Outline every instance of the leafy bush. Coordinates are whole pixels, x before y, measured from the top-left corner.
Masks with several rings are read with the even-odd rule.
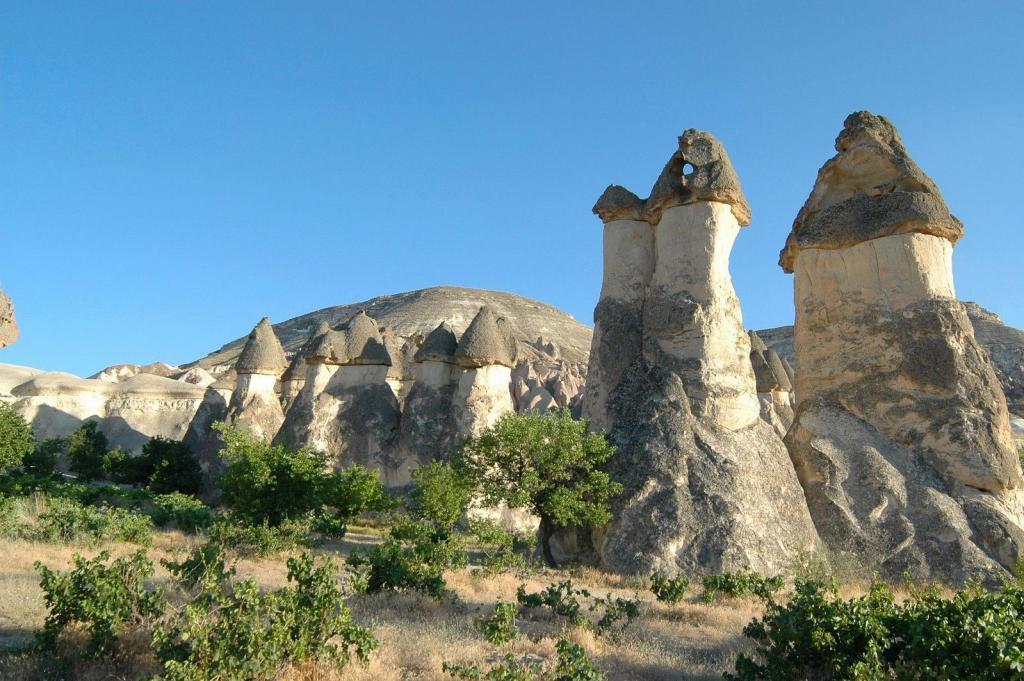
[[[684,576],[670,577],[665,573],[658,571],[651,576],[651,580],[650,589],[658,601],[674,604],[681,602],[684,597],[689,584],[689,579]]]
[[[798,580],[793,598],[785,605],[769,602],[763,619],[754,619],[743,632],[758,644],[753,656],[739,655],[733,679],[1019,679],[1024,671],[1024,652],[1020,643],[1024,638],[1024,589],[1020,582],[1011,582],[995,593],[971,586],[946,599],[936,588],[914,590],[906,601],[898,604],[888,586],[874,584],[866,595],[845,600],[839,597],[834,583],[830,588],[818,582]]]
[[[179,562],[162,560],[161,564],[187,589],[201,587],[201,591],[208,592],[235,575],[235,568],[227,566],[224,548],[220,544],[213,542],[208,542],[194,549],[184,560]]]
[[[12,539],[19,537],[22,533],[22,528],[13,499],[4,495],[0,494],[0,537]]]
[[[202,478],[202,471],[188,446],[180,442],[156,436],[145,444],[137,460],[138,474],[142,483],[157,494],[181,493],[191,495],[199,494]]]
[[[528,593],[524,585],[520,585],[517,590],[517,600],[519,604],[527,607],[538,608],[545,607],[550,609],[553,614],[569,619],[574,624],[585,624],[585,619],[581,613],[582,605],[580,598],[590,598],[590,593],[585,589],[575,589],[570,579],[554,584],[550,584],[541,591],[534,593]]]
[[[258,439],[246,430],[228,427],[222,422],[214,425],[220,431],[225,444],[222,454],[229,465],[218,481],[222,494],[222,502],[240,518],[250,523],[277,526],[286,520],[302,517],[321,509],[323,492],[328,476],[324,471],[326,462],[324,455],[309,449],[289,450],[282,446],[269,444]]]
[[[483,502],[492,507],[504,502],[510,508],[525,508],[541,519],[540,538],[543,556],[550,566],[556,564],[549,541],[557,528],[572,525],[602,525],[612,519],[608,501],[622,490],[621,485],[612,481],[601,468],[615,451],[602,434],[589,433],[589,423],[572,419],[570,411],[562,409],[545,413],[508,414],[478,436],[463,442],[456,456],[456,467],[465,471],[464,475],[479,486]]]
[[[22,465],[23,459],[32,453],[35,448],[35,441],[28,423],[8,403],[0,402],[0,474]]]
[[[104,473],[104,463],[108,450],[108,442],[106,436],[98,430],[98,425],[96,421],[87,421],[67,438],[67,453],[71,471],[77,475],[81,480],[91,480],[103,478]]]
[[[264,557],[292,549],[309,542],[311,527],[310,518],[302,518],[285,520],[275,527],[265,522],[261,524],[250,524],[235,517],[229,516],[215,521],[210,527],[209,536],[211,541],[216,542],[233,549],[240,554]]]
[[[408,506],[410,512],[415,516],[434,523],[438,528],[451,531],[465,515],[473,494],[473,484],[464,470],[436,461],[428,465],[414,469],[411,473],[413,485]]]
[[[733,573],[726,572],[720,575],[705,575],[702,580],[704,590],[703,597],[705,603],[710,604],[714,601],[716,594],[720,592],[731,598],[754,596],[765,601],[771,601],[775,595],[785,585],[783,576],[766,577],[756,572],[747,570],[741,570]]]
[[[479,618],[474,623],[476,627],[490,643],[500,646],[510,642],[519,636],[520,631],[516,625],[517,608],[515,604],[503,601],[500,599],[496,602],[492,616]]]
[[[52,476],[55,472],[59,456],[65,452],[66,442],[62,439],[47,439],[37,445],[30,453],[26,454],[22,462],[22,468],[24,472],[30,475],[45,477]]]
[[[641,602],[639,598],[626,598],[609,595],[602,598],[597,598],[591,603],[589,610],[593,612],[599,609],[603,610],[602,614],[594,624],[594,631],[600,635],[606,634],[616,628],[623,629],[639,616]]]
[[[462,665],[444,662],[442,666],[443,671],[455,678],[467,681],[604,681],[605,676],[594,667],[581,646],[563,638],[556,643],[558,658],[556,668],[546,673],[540,664],[521,662],[511,653],[505,655],[500,662],[484,673],[477,665]]]
[[[178,492],[156,495],[153,499],[154,509],[151,514],[154,523],[161,527],[172,525],[184,532],[193,533],[209,528],[214,523],[214,513],[209,507],[197,498]]]
[[[104,551],[90,561],[76,554],[73,569],[64,573],[52,571],[37,560],[34,566],[41,576],[41,585],[48,611],[42,630],[37,633],[37,644],[44,649],[51,647],[68,626],[80,625],[88,631],[88,641],[80,652],[87,658],[111,653],[117,642],[117,629],[126,625],[136,625],[160,615],[164,606],[161,592],[145,590],[144,581],[153,574],[153,565],[141,550],[131,557],[116,559],[108,565],[109,553]]]
[[[117,508],[86,506],[70,499],[53,498],[48,501],[48,509],[39,515],[38,526],[34,528],[32,539],[54,543],[70,543],[93,544],[103,541],[124,541],[148,546],[152,539],[152,522],[148,517]]]
[[[466,547],[459,536],[437,527],[425,520],[400,517],[384,542],[367,550],[356,551],[348,556],[347,562],[354,571],[353,586],[359,593],[376,593],[384,591],[418,591],[440,600],[447,595],[446,584],[443,577],[444,570],[463,567],[467,560]]]
[[[331,662],[340,670],[355,656],[363,662],[378,644],[369,630],[353,624],[334,575],[334,565],[328,560],[317,563],[309,553],[288,560],[288,580],[293,585],[262,595],[253,579],[232,583],[222,561],[213,573],[221,578],[198,580],[201,592],[169,622],[153,632],[157,656],[165,668],[161,679],[168,681],[204,681],[209,678],[224,681],[246,681],[275,678],[285,663],[309,661]]]
[[[534,571],[536,567],[535,561],[531,557],[536,546],[536,535],[532,533],[519,533],[508,531],[491,520],[474,518],[469,520],[469,531],[480,547],[482,555],[481,563],[484,573],[491,575],[508,572],[524,575]]]

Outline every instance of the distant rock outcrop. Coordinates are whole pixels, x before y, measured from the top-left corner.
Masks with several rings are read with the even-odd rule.
[[[604,222],[604,275],[601,296],[595,312],[595,327],[583,413],[598,429],[606,429],[617,450],[608,470],[626,489],[615,505],[615,518],[597,540],[602,564],[616,571],[644,574],[660,569],[690,573],[752,568],[769,572],[781,571],[801,553],[817,546],[817,538],[796,475],[780,438],[761,417],[749,343],[728,269],[729,254],[740,228],[751,217],[737,177],[722,146],[708,133],[687,129],[647,201],[620,187],[608,187],[593,210]]]
[[[496,316],[491,308],[485,306],[481,308],[459,341],[454,357],[457,364],[464,369],[460,377],[455,397],[455,427],[459,436],[477,435],[482,430],[493,425],[502,415],[515,411],[511,393],[511,370],[518,354],[517,344],[507,321]]]
[[[837,154],[822,167],[810,196],[798,215],[779,261],[785,271],[795,273],[796,416],[786,440],[820,535],[834,552],[861,562],[888,578],[938,579],[949,582],[991,578],[993,570],[1012,568],[1024,544],[1020,488],[1024,481],[1012,441],[1005,399],[988,356],[977,340],[964,306],[954,298],[951,249],[962,233],[962,224],[950,214],[937,187],[909,157],[894,126],[886,118],[860,111],[848,117],[836,141]]]
[[[19,335],[19,328],[15,319],[13,304],[8,296],[0,289],[0,348],[6,347],[16,341]]]

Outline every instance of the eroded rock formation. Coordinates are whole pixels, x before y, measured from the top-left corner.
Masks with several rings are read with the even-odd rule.
[[[265,316],[253,329],[235,367],[237,379],[228,407],[226,420],[234,426],[246,429],[262,440],[270,441],[276,435],[284,420],[284,414],[276,390],[278,379],[288,365],[282,348],[268,320]]]
[[[773,349],[768,348],[760,337],[754,332],[749,333],[751,347],[750,358],[755,378],[761,418],[771,425],[779,437],[784,437],[793,421],[792,388],[793,372]]]
[[[19,335],[19,328],[14,316],[14,309],[13,304],[8,296],[0,289],[0,348],[6,347],[16,341]]]
[[[442,323],[427,335],[415,354],[415,377],[413,385],[403,406],[399,451],[403,460],[408,460],[411,469],[434,460],[447,460],[457,441],[454,402],[461,372],[455,358],[458,343],[456,335],[449,325]]]
[[[599,300],[583,412],[596,428],[607,430],[618,451],[610,463],[611,474],[625,486],[615,519],[597,541],[603,565],[620,572],[645,573],[658,569],[704,572],[748,567],[769,572],[785,569],[801,552],[813,549],[818,541],[786,449],[770,425],[761,419],[749,344],[728,269],[729,253],[741,226],[749,223],[750,214],[737,177],[722,146],[708,133],[687,129],[646,201],[619,186],[608,187],[593,210],[604,222],[604,277]]]
[[[514,364],[518,353],[517,344],[506,319],[497,317],[488,306],[481,308],[459,341],[454,357],[456,362],[465,370],[460,377],[454,401],[455,425],[458,436],[476,435],[482,430],[494,424],[501,416],[514,410],[511,392],[511,368]]]
[[[835,143],[837,154],[822,167],[810,196],[798,215],[779,261],[785,271],[795,273],[796,418],[786,439],[820,535],[834,552],[850,555],[893,580],[908,572],[914,577],[960,582],[970,578],[985,579],[999,564],[1008,569],[1018,557],[1024,536],[1020,512],[1021,469],[1011,438],[1006,402],[986,353],[979,345],[963,305],[955,299],[952,271],[952,247],[962,235],[962,224],[949,212],[935,183],[911,160],[895,128],[886,118],[860,111],[848,117]]]

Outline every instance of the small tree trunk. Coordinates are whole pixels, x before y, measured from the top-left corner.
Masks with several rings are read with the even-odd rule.
[[[556,561],[552,552],[550,542],[553,532],[550,522],[542,518],[540,524],[539,531],[543,558],[549,567],[557,567]]]

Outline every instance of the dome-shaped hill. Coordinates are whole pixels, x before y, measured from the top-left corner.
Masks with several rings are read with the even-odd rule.
[[[325,308],[272,325],[289,356],[298,350],[322,321],[334,326],[344,323],[362,309],[380,325],[401,337],[426,336],[442,322],[447,322],[459,337],[483,305],[489,305],[496,316],[506,318],[517,340],[521,342],[520,352],[528,356],[538,353],[535,343],[539,337],[552,344],[560,357],[571,363],[587,363],[593,330],[555,307],[527,298],[509,293],[449,286],[441,286],[425,289],[376,297],[366,301]],[[245,337],[240,337],[194,363],[204,367],[233,365],[245,343]]]

